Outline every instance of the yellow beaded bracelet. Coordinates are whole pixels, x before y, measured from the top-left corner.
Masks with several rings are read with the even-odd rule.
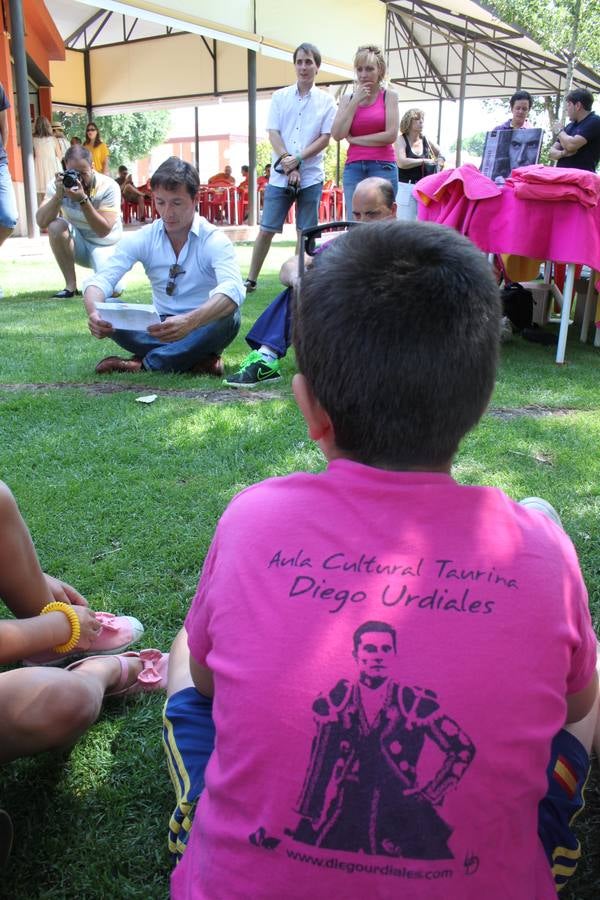
[[[71,635],[68,641],[51,649],[58,653],[66,653],[75,648],[79,640],[81,633],[81,628],[79,619],[73,607],[66,603],[58,601],[54,601],[49,603],[41,610],[40,615],[56,611],[63,612],[68,618],[71,628]]]

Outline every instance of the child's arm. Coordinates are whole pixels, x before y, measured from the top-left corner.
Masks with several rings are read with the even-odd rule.
[[[213,698],[214,694],[214,685],[213,676],[211,670],[200,664],[190,655],[190,672],[195,686],[200,693],[207,697]]]
[[[46,614],[25,619],[0,621],[0,665],[8,664],[68,642],[72,633],[72,628],[68,618],[63,611],[53,611]],[[73,608],[79,620],[81,631],[80,640],[90,641],[98,630],[100,626],[93,612],[86,607],[74,606]]]

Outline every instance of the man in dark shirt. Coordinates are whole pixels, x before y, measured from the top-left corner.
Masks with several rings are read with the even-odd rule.
[[[577,89],[570,92],[566,98],[566,109],[570,122],[563,128],[558,126],[555,134],[556,140],[549,153],[550,158],[557,161],[557,167],[574,168],[595,172],[600,156],[600,117],[592,112],[593,96],[587,89]]]

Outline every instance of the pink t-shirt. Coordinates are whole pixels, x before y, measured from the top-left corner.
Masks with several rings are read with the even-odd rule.
[[[385,131],[386,124],[385,91],[381,89],[375,102],[369,106],[357,108],[353,118],[350,130],[350,134],[355,137],[359,137]],[[346,160],[349,163],[364,160],[370,160],[392,162],[397,162],[393,144],[369,147],[350,144]]]
[[[396,473],[337,459],[321,474],[299,474],[267,481],[246,490],[232,501],[219,523],[186,624],[192,657],[214,671],[216,740],[186,853],[172,877],[172,897],[199,900],[362,900],[366,897],[456,900],[528,900],[556,897],[550,871],[537,837],[537,806],[544,793],[551,740],[565,721],[567,694],[584,689],[594,673],[595,647],[585,588],[571,541],[553,522],[514,503],[498,489],[460,486],[445,474]]]

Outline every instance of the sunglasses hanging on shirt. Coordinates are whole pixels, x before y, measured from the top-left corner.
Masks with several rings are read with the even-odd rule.
[[[185,274],[185,270],[178,264],[176,264],[170,267],[168,275],[169,279],[166,286],[166,292],[167,296],[171,296],[174,294],[176,287],[176,278],[180,275]]]

